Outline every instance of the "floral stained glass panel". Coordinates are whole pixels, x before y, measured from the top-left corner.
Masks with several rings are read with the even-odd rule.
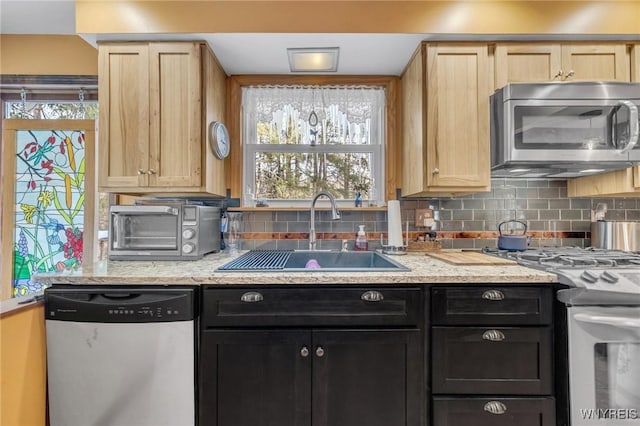
[[[82,264],[83,243],[85,160],[84,133],[80,131],[50,130],[21,130],[17,132],[15,192],[15,227],[13,261],[13,295],[18,296],[40,291],[43,285],[32,281],[32,275],[36,272],[46,272],[74,268]]]

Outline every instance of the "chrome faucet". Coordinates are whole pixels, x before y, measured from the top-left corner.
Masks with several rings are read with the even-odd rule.
[[[331,220],[340,220],[341,216],[336,204],[334,196],[330,193],[325,191],[319,191],[314,197],[311,204],[310,213],[309,245],[309,250],[315,250],[316,248],[315,218],[315,206],[317,199],[323,195],[330,199],[331,205]]]

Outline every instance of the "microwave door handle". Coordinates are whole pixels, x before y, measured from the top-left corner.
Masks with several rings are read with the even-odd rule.
[[[587,323],[607,325],[625,328],[640,329],[640,319],[618,316],[614,317],[610,316],[597,315],[593,315],[582,313],[576,313],[573,317],[578,321]]]
[[[628,152],[634,148],[638,142],[640,129],[640,121],[639,117],[638,108],[633,102],[627,100],[619,101],[618,105],[627,107],[629,110],[630,134],[629,141],[626,146],[618,151],[619,154],[624,154]],[[615,124],[612,119],[611,126],[612,124],[612,134],[616,134]]]

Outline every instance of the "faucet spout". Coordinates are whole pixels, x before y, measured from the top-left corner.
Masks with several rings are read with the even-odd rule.
[[[316,201],[322,196],[326,196],[329,200],[331,204],[331,220],[340,220],[341,216],[339,211],[336,205],[335,197],[330,193],[326,191],[319,191],[314,197],[311,203],[310,212],[309,244],[309,250],[315,250],[316,248],[315,218],[315,209]]]

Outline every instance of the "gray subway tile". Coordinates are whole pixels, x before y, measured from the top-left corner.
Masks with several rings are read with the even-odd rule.
[[[485,223],[484,221],[474,220],[465,220],[463,224],[463,230],[468,231],[483,231],[485,228]]]
[[[485,209],[490,210],[499,210],[504,209],[505,201],[500,199],[487,199],[484,201],[485,207]]]
[[[567,182],[566,180],[562,180],[550,179],[549,182],[549,187],[555,187],[566,188],[567,186]]]
[[[562,210],[560,211],[561,215],[561,219],[566,220],[570,220],[574,219],[581,220],[582,218],[582,214],[580,210]]]
[[[535,188],[518,188],[516,192],[516,198],[519,199],[535,199],[539,198],[539,192],[538,194],[539,189]],[[546,197],[548,198],[552,198],[552,197]],[[557,198],[558,197],[554,197],[553,198]]]
[[[570,200],[570,207],[573,209],[587,209],[591,208],[591,201],[590,199],[578,198],[573,198],[571,199]]]
[[[613,208],[618,209],[623,209],[627,210],[632,209],[636,209],[637,207],[637,200],[635,199],[615,199]]]
[[[529,225],[528,229],[534,231],[543,231],[548,230],[549,221],[536,220],[532,220],[527,224]]]
[[[299,212],[291,211],[278,211],[274,220],[278,221],[287,222],[291,222],[298,221],[299,219]]]
[[[539,187],[538,192],[540,198],[560,198],[560,193],[562,192],[563,188],[540,188]]]
[[[640,220],[640,210],[627,210],[626,213],[626,219],[629,220]]]
[[[472,220],[473,218],[473,210],[453,210],[452,215],[453,220]]]
[[[608,210],[605,216],[606,220],[618,221],[622,221],[626,220],[626,214],[625,210]]]
[[[527,220],[535,220],[539,219],[539,217],[538,210],[517,210],[516,213],[516,217],[520,220],[524,219]]]
[[[474,239],[468,238],[462,238],[458,239],[453,239],[452,242],[452,248],[456,248],[460,249],[465,248],[474,248]]]
[[[499,188],[493,190],[493,198],[498,199],[510,200],[516,198],[516,192],[514,189],[508,188]]]
[[[545,210],[549,208],[549,200],[547,199],[536,199],[534,200],[528,200],[527,203],[527,208],[530,209]]]
[[[544,179],[530,179],[528,180],[527,181],[527,187],[532,188],[545,188],[549,187],[549,183],[548,180]]]
[[[464,200],[463,203],[463,209],[468,210],[477,209],[481,209],[485,208],[485,201],[480,199],[475,199],[471,200]]]
[[[590,230],[591,222],[587,221],[581,221],[575,220],[571,222],[571,230],[574,231],[578,231],[589,232]]]
[[[570,200],[565,198],[561,199],[550,199],[549,202],[549,208],[552,209],[569,209],[570,207]]]
[[[539,213],[539,218],[542,220],[559,219],[560,217],[560,211],[558,210],[540,210]]]
[[[452,200],[443,200],[441,203],[441,210],[457,210],[462,209],[462,200],[456,199]]]

